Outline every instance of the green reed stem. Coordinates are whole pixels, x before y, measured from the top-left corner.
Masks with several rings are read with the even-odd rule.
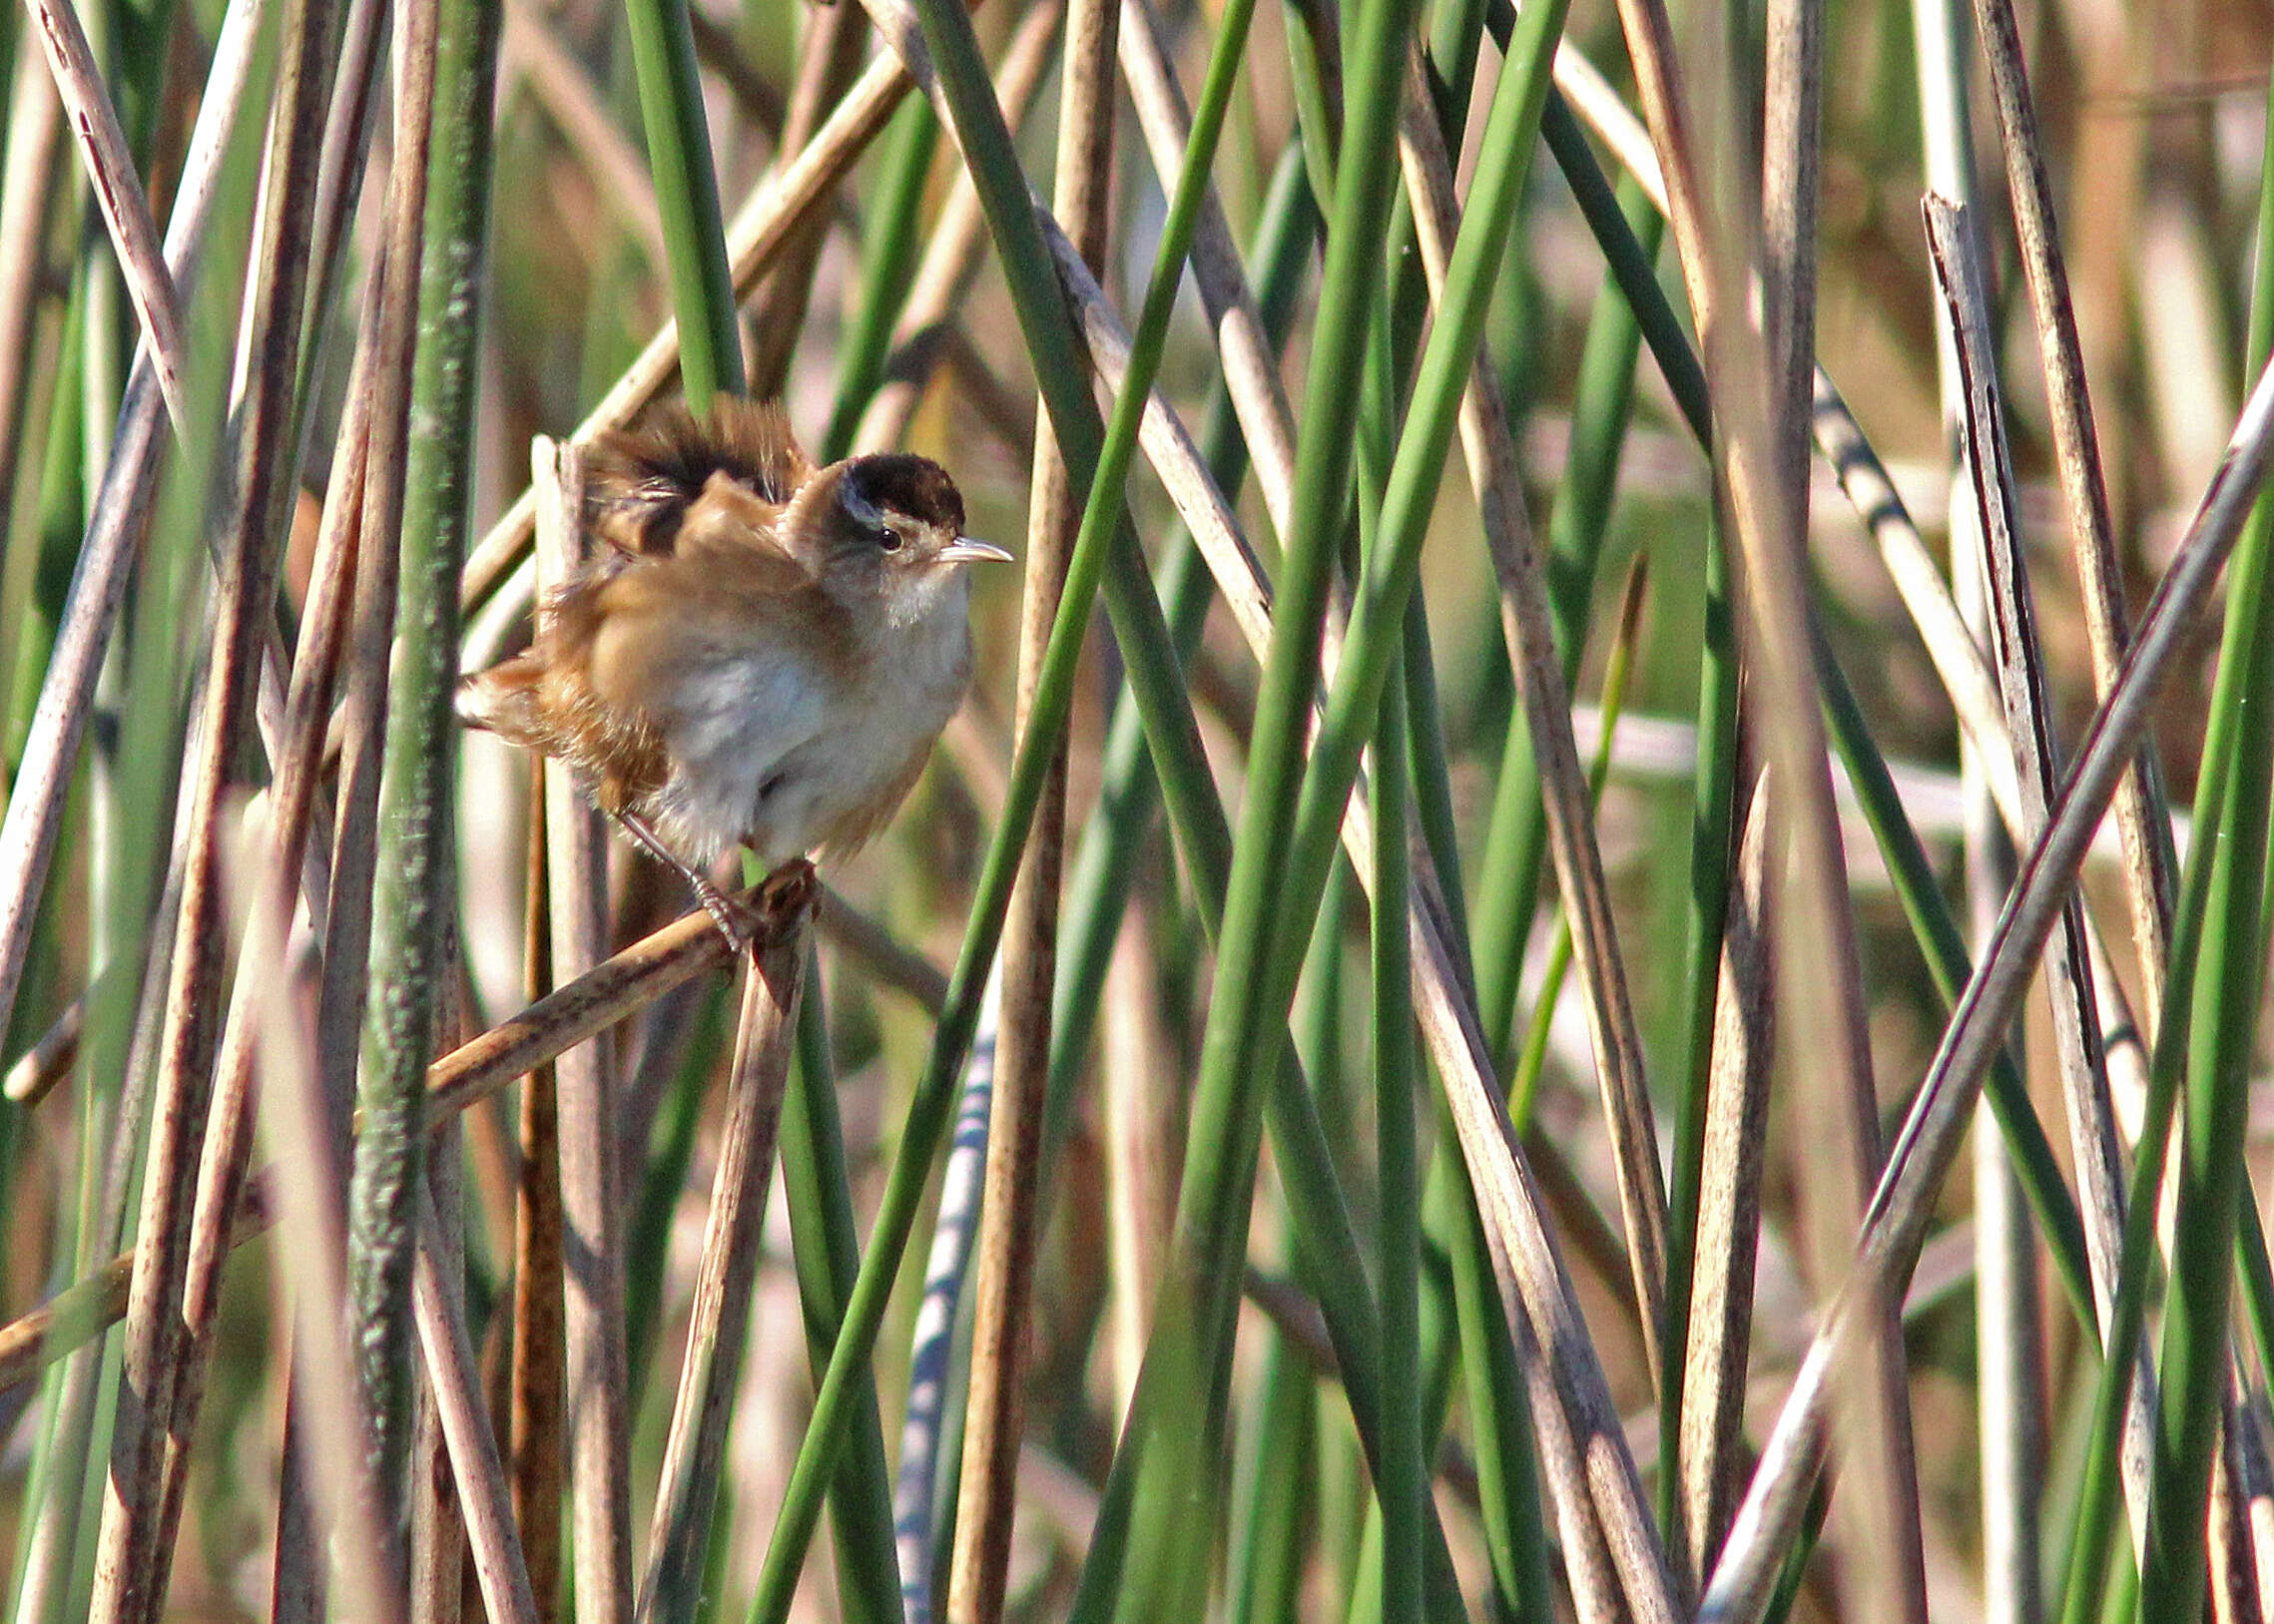
[[[689,407],[702,413],[717,392],[745,393],[736,300],[725,248],[723,220],[686,0],[627,0],[626,9],[649,160],[662,227],[680,338],[683,388]]]
[[[796,1062],[786,1096],[779,1134],[784,1189],[812,1367],[817,1379],[826,1368],[843,1326],[845,1305],[858,1276],[860,1255],[831,1053],[818,952],[811,943],[797,1033]],[[899,1624],[902,1603],[892,1511],[892,1483],[873,1383],[858,1381],[849,1437],[829,1493],[840,1607],[851,1624]]]
[[[1106,729],[1099,797],[1067,875],[1051,1030],[1046,1145],[1060,1142],[1076,1075],[1085,1062],[1108,966],[1145,829],[1158,806],[1158,782],[1148,758],[1143,719],[1134,693],[1122,693]],[[1290,145],[1274,178],[1256,236],[1256,297],[1267,341],[1280,346],[1290,330],[1318,225],[1304,181],[1300,149]],[[1178,527],[1158,573],[1170,638],[1181,666],[1197,649],[1214,594],[1212,578],[1188,530]],[[1247,448],[1225,386],[1219,381],[1211,395],[1198,440],[1218,489],[1234,500],[1249,468]]]
[[[2157,1056],[2185,1041],[2185,1113],[2161,1347],[2159,1422],[2140,1586],[2144,1612],[2154,1618],[2191,1618],[2201,1610],[2206,1579],[2205,1511],[2229,1352],[2229,1317],[2237,1223],[2248,1189],[2245,1162],[2250,1070],[2266,968],[2261,919],[2274,804],[2274,627],[2267,626],[2266,595],[2274,585],[2274,496],[2259,496],[2230,562],[2227,613],[2205,747],[2216,746],[2224,770],[2211,798],[2200,795],[2186,886],[2192,904],[2197,870],[2203,870],[2201,926],[2187,987],[2167,991]],[[2246,362],[2260,364],[2274,342],[2274,269],[2261,260],[2254,280]],[[2269,131],[2257,244],[2274,244],[2274,129]],[[2111,1344],[2109,1367],[2122,1370],[2130,1344]],[[2169,1030],[2185,1021],[2184,1039]]]
[[[1392,182],[1398,89],[1413,0],[1361,0],[1346,41],[1345,151],[1354,157],[1339,165],[1292,501],[1238,836],[1234,843],[1218,962],[1172,1247],[1140,1387],[1125,1432],[1117,1479],[1134,1482],[1127,1552],[1108,1568],[1094,1549],[1076,1605],[1076,1618],[1193,1616],[1199,1605],[1223,1424],[1224,1382],[1267,1092],[1289,1004],[1266,991],[1283,881],[1283,836],[1300,788],[1304,734],[1314,693],[1332,570],[1349,486],[1358,401],[1349,381],[1358,374],[1377,290]],[[1294,958],[1309,935],[1289,909]]]
[[[853,313],[839,340],[839,387],[819,453],[825,465],[851,453],[860,419],[881,380],[891,340],[923,243],[918,223],[925,185],[940,132],[936,115],[923,99],[910,97],[893,116],[885,137],[876,180],[864,220],[860,276]]]
[[[1419,1620],[1423,1610],[1425,1465],[1423,1460],[1421,1378],[1416,1362],[1420,1340],[1420,1166],[1415,1119],[1417,1062],[1412,1001],[1406,795],[1398,770],[1407,758],[1405,696],[1399,683],[1385,684],[1376,749],[1372,969],[1378,1160],[1378,1239],[1382,1366],[1381,1461],[1376,1490],[1383,1521],[1382,1616]]]
[[[929,1059],[914,1091],[894,1166],[790,1482],[751,1607],[753,1624],[785,1618],[818,1516],[822,1488],[831,1475],[914,1220],[931,1162],[948,1122],[1017,867],[1048,764],[1071,706],[1089,613],[1115,546],[1118,604],[1139,612],[1126,629],[1116,620],[1134,679],[1177,690],[1180,678],[1166,656],[1166,635],[1134,542],[1122,524],[1122,491],[1134,452],[1139,415],[1158,367],[1181,273],[1234,79],[1251,0],[1236,0],[1226,14],[1169,212],[1110,432],[1100,424],[1053,266],[1034,219],[1032,197],[1014,152],[966,14],[954,0],[915,0],[918,17],[994,240],[1028,349],[1070,473],[1090,491],[997,829],[988,850]],[[1135,621],[1147,607],[1161,642],[1147,645]],[[1133,555],[1139,560],[1134,581],[1122,565]]]
[[[364,1348],[375,1412],[401,1421],[381,1483],[396,1483],[409,1446],[409,1269],[422,1147],[426,1065],[432,1057],[452,859],[456,728],[450,710],[458,659],[458,576],[468,536],[478,317],[492,177],[492,101],[503,10],[496,0],[440,0],[418,317],[401,514],[399,595],[379,816],[383,852],[372,907],[372,994],[363,1048],[364,1121],[355,1160],[351,1264],[360,1325],[392,1325],[400,1346]]]

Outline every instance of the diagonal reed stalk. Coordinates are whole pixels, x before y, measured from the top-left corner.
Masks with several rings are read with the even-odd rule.
[[[1926,207],[1930,245],[1948,308],[1964,389],[1963,444],[1975,498],[1982,567],[1990,589],[1994,651],[2023,811],[2022,839],[2040,834],[2055,786],[2043,664],[2021,553],[2011,465],[1990,343],[1989,302],[1972,213],[1931,196]],[[2047,982],[2096,1303],[2104,1332],[2115,1292],[2123,1223],[2121,1174],[2097,1009],[2094,1004],[2081,896],[2071,896],[2055,928],[2055,950],[2047,964]],[[2151,1370],[2139,1368],[2121,1455],[2136,1519],[2145,1511],[2148,1426],[2155,1388]]]
[[[728,956],[723,937],[703,913],[678,918],[432,1063],[426,1070],[428,1124],[439,1124],[502,1092],[519,1078],[640,1011],[677,986],[720,965]],[[53,1297],[40,1308],[0,1328],[0,1392],[17,1385],[123,1317],[136,1255],[130,1251]],[[240,1246],[279,1218],[264,1172],[251,1181],[232,1241]]]
[[[1100,461],[1100,433],[1066,326],[1053,323],[1054,288],[1045,252],[967,23],[960,9],[934,4],[920,9],[925,43],[941,64],[936,105],[973,173],[1018,298],[1022,324],[1053,412],[1062,449],[1077,480],[1089,473],[1090,496],[1006,800],[924,1076],[917,1085],[900,1154],[810,1424],[752,1609],[753,1619],[775,1619],[786,1609],[838,1438],[839,1411],[848,1401],[852,1372],[863,1364],[880,1317],[893,1263],[905,1245],[917,1192],[946,1117],[951,1085],[971,1036],[980,986],[996,945],[1020,846],[1071,699],[1072,673],[1108,543],[1119,534],[1120,486],[1134,448],[1136,423],[1161,346],[1200,187],[1229,95],[1235,52],[1211,76],[1206,140],[1196,139],[1177,190],[1139,330],[1140,344],[1106,446],[1119,465]],[[897,51],[918,49],[905,29],[885,28]]]
[[[187,404],[181,359],[185,352],[184,315],[127,138],[76,10],[68,3],[42,1],[31,8],[36,27],[116,253],[176,433],[185,432]]]
[[[37,709],[22,747],[5,818],[0,820],[0,1011],[13,1010],[21,986],[38,909],[61,830],[67,790],[90,720],[95,684],[126,589],[127,577],[155,504],[164,407],[152,356],[146,351],[130,376],[66,604],[58,623]],[[195,299],[198,265],[226,182],[242,200],[242,166],[232,164],[239,111],[271,41],[257,0],[241,0],[228,14],[191,142],[167,240],[167,262],[179,298]],[[191,438],[191,466],[203,466],[214,436]],[[234,209],[223,209],[219,218],[231,222]]]
[[[1937,1601],[1980,1554],[1998,1616],[2033,1617],[2032,1566],[2071,1567],[2066,1616],[2119,1616],[2191,1596],[2200,1562],[2220,1616],[2252,1617],[2251,1527],[2268,1505],[2260,1396],[2239,1380],[2274,1347],[2274,1277],[2234,1160],[2165,1151],[2178,1101],[2222,1152],[2250,1138],[2233,1126],[2267,908],[2250,680],[2251,549],[2228,597],[2230,647],[2197,790],[2203,837],[2170,921],[2171,963],[2141,921],[2157,885],[2139,862],[2078,910],[2079,853],[2121,845],[2093,799],[2128,789],[2149,721],[2175,767],[2195,756],[2201,629],[2151,614],[2142,655],[2114,661],[2013,539],[2100,491],[2106,539],[2124,559],[2165,557],[2163,505],[2227,406],[2221,293],[2249,165],[2231,143],[2197,139],[2232,114],[2158,105],[2154,119],[2105,116],[2144,26],[2087,10],[2047,14],[2034,54],[2087,92],[2003,117],[2024,265],[2070,280],[2108,445],[2106,477],[2068,453],[2074,423],[2017,445],[1993,535],[2008,633],[1970,633],[1940,561],[1947,459],[1929,442],[1934,306],[1917,266],[1873,257],[1914,187],[1907,75],[1861,103],[1831,66],[1901,19],[1884,8],[1708,8],[1704,30],[1640,71],[1740,95],[1744,138],[1703,168],[1720,181],[1703,364],[1652,263],[1667,196],[1649,135],[1556,39],[1557,9],[1443,0],[1400,42],[1403,130],[1383,230],[1334,250],[1373,286],[1301,288],[1359,133],[1366,1],[1283,6],[1283,70],[1268,20],[1239,46],[1221,122],[1192,139],[1180,73],[1240,16],[1123,0],[1113,47],[1151,164],[1123,142],[1105,213],[1156,278],[1192,271],[1181,319],[1116,310],[1118,261],[1087,262],[1006,144],[1059,63],[1105,64],[1084,23],[1062,49],[1057,0],[976,15],[996,83],[982,87],[962,12],[653,13],[711,132],[672,138],[692,176],[746,189],[731,239],[675,181],[690,228],[672,266],[627,223],[645,211],[633,65],[610,18],[515,18],[495,195],[497,264],[483,278],[469,505],[488,523],[455,584],[478,621],[461,662],[486,665],[527,635],[535,498],[514,495],[518,442],[598,401],[581,434],[613,424],[673,383],[676,323],[608,387],[671,301],[670,271],[695,271],[681,314],[724,387],[724,333],[802,416],[827,402],[826,450],[908,448],[941,455],[992,535],[1017,511],[1037,421],[1066,433],[1116,648],[1036,615],[1042,698],[1078,724],[1067,759],[1076,853],[1048,991],[1028,1414],[971,1430],[954,1366],[915,1378],[903,1472],[952,1483],[965,1435],[992,1494],[1016,1507],[1006,1613],[1712,1618],[1910,1607],[1855,1558],[1907,1554],[1882,1505],[1908,1473],[1834,1438],[1835,1378],[1909,1284],[1906,1331],[1922,1420],[1967,1399],[1982,1428],[1921,1425]],[[213,453],[184,461],[154,371],[121,415],[139,323],[78,165],[7,196],[37,241],[0,249],[0,277],[29,269],[21,356],[0,355],[0,462],[17,470],[0,571],[11,754],[28,746],[0,849],[0,962],[16,1047],[53,1032],[61,1084],[37,1110],[0,1108],[1,1275],[45,1308],[0,1328],[0,1421],[25,1411],[33,1464],[1,1493],[22,1624],[86,1616],[125,1339],[96,1336],[126,1306],[135,1258],[112,1265],[187,973],[217,1024],[225,1006],[154,1542],[180,1558],[174,1610],[201,1604],[209,1574],[283,1624],[628,1610],[632,1559],[672,1556],[704,1609],[898,1619],[946,1591],[928,1511],[892,1550],[884,1436],[904,1379],[896,1307],[1040,778],[1014,753],[1009,595],[972,606],[981,681],[894,838],[836,873],[818,941],[840,949],[831,1008],[806,957],[796,1071],[779,1126],[805,1343],[739,1358],[695,1328],[714,1396],[746,1364],[731,1425],[753,1448],[690,1467],[693,1404],[669,1441],[660,1391],[697,1276],[690,1171],[706,1161],[725,1103],[725,954],[705,919],[603,960],[612,915],[624,940],[678,896],[634,863],[612,895],[582,815],[566,868],[530,856],[520,793],[485,741],[432,898],[403,1576],[378,1577],[366,1421],[342,1298],[350,1118],[363,1027],[389,1017],[379,817],[402,575],[386,470],[357,426],[382,392],[358,377],[334,443],[348,231],[378,261],[390,230],[377,198],[361,199],[377,40],[376,0],[345,0],[325,91],[278,488],[306,481],[229,771],[250,787],[202,892],[190,884],[214,641],[208,544],[231,541],[232,503],[204,491],[244,324],[241,257],[266,120],[227,150],[253,160],[202,203],[214,164],[183,147],[193,95],[210,121],[265,95],[286,8],[79,5],[138,191],[176,224],[211,215],[212,264],[178,265],[192,399]],[[1779,815],[1793,829],[1795,781],[1778,771],[1738,817],[1794,715],[1819,714],[1842,794],[1872,1044],[1883,1068],[1953,1010],[1949,1048],[1914,1101],[1918,1114],[1858,1239],[1807,1240],[1824,1178],[1780,1175],[1820,1145],[1805,1114],[1764,1107],[1770,958],[1826,917],[1809,869],[1779,890]],[[2102,1176],[2090,1239],[2023,1086],[2011,1013],[2062,913],[2065,1048],[2088,1110],[2142,1121],[2118,1255]],[[2144,1590],[2115,1535],[2128,1376],[2176,1204],[2189,1182],[2189,1289],[2167,1423],[2160,1566]],[[1799,535],[1807,429],[1864,529],[1835,511],[1808,516],[1810,547],[1773,581],[1817,690],[1796,701],[1754,660],[1745,740],[1730,559],[1767,530]],[[2043,1309],[1987,1277],[2014,1340],[1967,1384],[1969,1259],[2025,1270],[2033,1230],[2091,1343],[2060,1325],[2043,1395],[2060,1447],[2028,1442],[2026,1395],[1998,1421],[1990,1369],[2038,1350]],[[512,1236],[516,1163],[583,1159],[588,1318],[572,1339],[527,1311],[566,1308],[538,1211],[523,1249]],[[2000,934],[1987,918],[1973,958],[1952,916],[1948,838],[2047,831]],[[549,1375],[596,1371],[598,1428],[575,1494],[595,1512],[585,1552],[547,1557],[567,1463],[546,1446]],[[1170,1291],[1157,1277],[1173,1184],[1149,1203],[1152,1230],[1121,1199],[1140,1135],[1183,1137],[1195,1072],[1208,1072]],[[1633,688],[1614,746],[1639,771],[1573,803],[1566,733],[1606,658]],[[2038,1224],[1941,1187],[1978,1084]],[[1753,518],[1724,557],[1701,463],[1636,373],[1646,341],[1683,425],[1725,465],[1748,463]],[[1575,954],[1537,908],[1539,875],[1604,923],[1581,1009],[1554,1015]],[[2063,800],[2035,675],[2055,697],[2113,679]],[[2156,613],[2200,605],[2214,585],[2233,493],[2223,488]],[[1237,849],[1226,812],[1277,744],[1292,814]],[[1663,586],[1640,644],[1597,627],[1631,548]],[[173,950],[219,896],[248,932],[208,985]],[[53,82],[24,18],[0,49],[11,129]],[[1344,445],[1323,450],[1303,368],[1340,345]],[[1259,673],[1314,634],[1308,700],[1259,710]],[[270,1290],[219,1290],[232,1244],[277,1225]],[[516,986],[515,920],[582,938],[552,970]],[[1224,928],[1236,855],[1269,876],[1248,948]],[[1341,456],[1307,561],[1297,462]],[[967,1551],[999,1549],[1011,1519],[966,1498],[955,1524]],[[1363,911],[1385,960],[1365,991],[1337,965]],[[1762,1421],[1801,1360],[1750,1499],[1743,1417]],[[1322,581],[1315,625],[1290,616],[1282,542]],[[1526,102],[1569,187],[1525,188]],[[1865,1073],[1793,1098],[1860,1127]],[[736,1248],[761,1325],[790,1273]],[[1502,245],[1488,274],[1454,286],[1462,225]],[[665,1528],[652,1550],[629,1530],[660,1456]],[[1825,257],[1823,365],[1809,366],[1812,241]],[[1232,1077],[1205,1041],[1253,1016],[1246,1072]],[[1826,1516],[1864,1506],[1876,1550],[1844,1536],[1819,1560]],[[1436,1138],[1416,1129],[1410,1065],[1431,1064]],[[972,1202],[942,1198],[935,1256],[969,1232]],[[1833,1313],[1800,1319],[1796,1258]],[[507,1515],[501,1446],[532,1469]],[[1824,220],[1810,224],[1816,127],[1826,167]],[[263,1133],[247,1155],[244,1085],[259,1083]],[[835,1575],[808,1570],[824,1506]],[[324,649],[343,638],[334,736]],[[1990,1428],[2014,1446],[1990,1489]],[[2019,616],[2032,596],[2044,629],[2034,656]]]
[[[2120,675],[2087,731],[2044,834],[2026,855],[1995,932],[1961,997],[1932,1066],[1889,1158],[1860,1237],[1851,1279],[1874,1291],[1905,1275],[1917,1254],[1931,1198],[1956,1153],[1968,1111],[2026,988],[2035,958],[2072,882],[2102,812],[2144,732],[2149,705],[2234,547],[2274,449],[2274,371],[2262,372],[2213,481],[2141,624]],[[1707,1617],[1750,1616],[1766,1596],[1777,1564],[1799,1523],[1821,1456],[1826,1368],[1854,1331],[1854,1301],[1844,1294],[1819,1332],[1767,1444],[1703,1606]]]
[[[269,261],[255,271],[248,296],[249,370],[224,492],[230,527],[219,580],[218,626],[191,798],[188,855],[160,1067],[158,1130],[146,1179],[113,1470],[106,1488],[91,1616],[108,1624],[137,1624],[157,1617],[165,1596],[172,1548],[165,1536],[164,1469],[187,1357],[181,1318],[198,1159],[213,1095],[227,950],[222,847],[238,737],[251,723],[270,621],[290,451],[290,392],[299,335],[306,206],[315,179],[330,22],[329,4],[314,0],[287,13],[280,61],[281,115],[274,129],[263,201]]]

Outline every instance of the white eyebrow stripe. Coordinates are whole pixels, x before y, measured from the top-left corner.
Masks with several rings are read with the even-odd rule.
[[[846,512],[857,523],[869,528],[887,528],[887,523],[883,511],[859,490],[855,481],[850,477],[841,477],[839,484],[839,499]]]

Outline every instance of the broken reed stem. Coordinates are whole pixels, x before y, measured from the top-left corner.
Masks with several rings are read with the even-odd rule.
[[[633,1606],[627,1351],[623,1307],[623,1224],[612,1046],[603,1035],[558,1057],[555,1073],[564,1254],[577,1260],[566,1272],[567,1300],[561,1331],[566,1344],[565,1444],[571,1491],[571,1535],[579,1620],[584,1624],[624,1624]],[[605,956],[607,929],[607,845],[600,813],[585,803],[563,763],[547,761],[543,807],[548,837],[550,959],[555,982],[583,976]],[[532,489],[538,493],[537,560],[540,584],[548,590],[573,575],[588,544],[583,525],[584,479],[580,449],[540,437],[532,447]]]
[[[804,924],[811,911],[811,892],[797,894],[786,912],[770,913],[771,934],[749,954],[727,1101],[727,1112],[696,1283],[687,1347],[665,1446],[638,1606],[639,1624],[691,1624],[703,1601],[712,1519],[734,1400],[742,1375],[746,1337],[761,1251],[760,1234],[771,1184],[780,1116],[792,1059],[806,956]]]
[[[554,1068],[548,1063],[532,1068],[522,1082],[518,1116],[519,1161],[516,1182],[508,1456],[514,1508],[534,1606],[547,1623],[558,1618],[562,1578],[560,1508],[564,1482],[563,1437],[565,1351],[563,1346],[564,1278],[558,1115]],[[524,993],[534,1002],[551,983],[544,761],[532,757],[529,778],[524,955]]]
[[[1924,212],[1932,258],[1957,353],[1963,390],[1962,441],[1973,494],[1980,557],[1955,566],[1982,570],[1990,588],[1990,639],[2023,813],[2019,841],[2040,836],[2058,784],[2042,658],[2028,585],[1992,338],[1983,254],[1971,210],[1930,194]],[[2117,1285],[2123,1226],[2123,1174],[2108,1089],[2081,894],[2071,892],[2056,921],[2045,973],[2076,1180],[2103,1346]],[[2142,1349],[2139,1353],[2119,1454],[2136,1551],[2144,1535],[2152,1448],[2153,1377]]]
[[[2039,341],[2057,465],[2080,582],[2096,692],[2103,700],[2117,673],[2128,643],[2128,615],[2079,338],[2015,16],[2008,0],[1974,0],[1979,36],[1990,71],[2018,244]],[[2170,813],[2151,741],[2143,745],[2133,773],[2118,790],[2115,807],[2149,1031],[2160,1021],[2172,902]]]

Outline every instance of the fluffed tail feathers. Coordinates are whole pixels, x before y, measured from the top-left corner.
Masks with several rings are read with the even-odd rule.
[[[466,727],[493,732],[517,743],[526,743],[536,724],[534,688],[540,673],[533,661],[517,657],[491,669],[461,677],[455,693],[454,706],[458,718]]]

